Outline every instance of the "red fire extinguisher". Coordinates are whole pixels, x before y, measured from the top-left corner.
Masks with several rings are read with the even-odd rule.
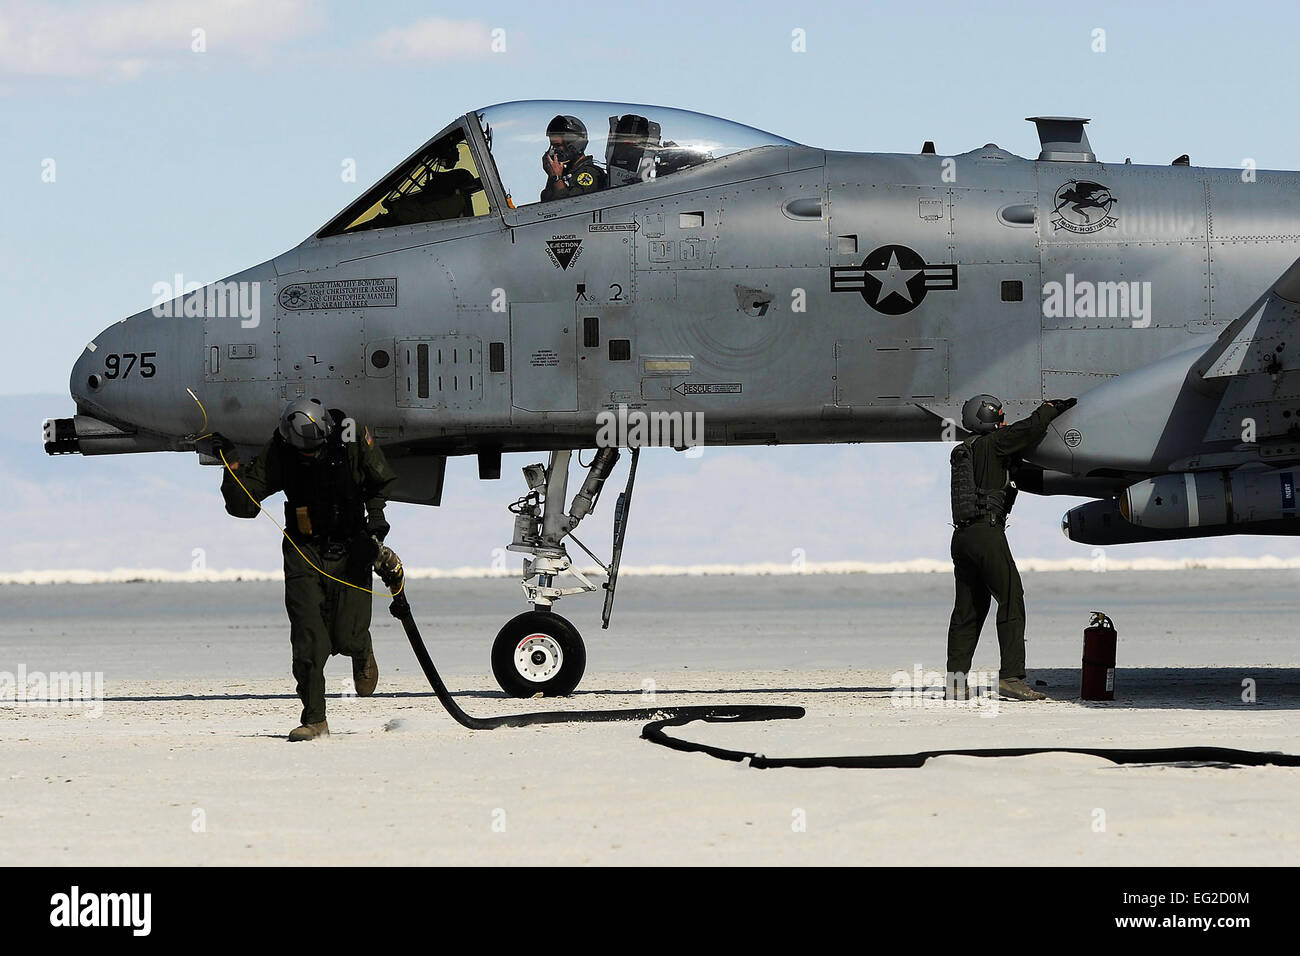
[[[1117,633],[1110,618],[1100,611],[1093,611],[1089,626],[1084,631],[1081,684],[1081,699],[1095,701],[1109,701],[1114,699]]]

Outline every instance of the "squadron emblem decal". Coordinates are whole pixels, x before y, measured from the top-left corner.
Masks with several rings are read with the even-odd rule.
[[[553,264],[562,270],[566,270],[581,254],[582,240],[573,235],[563,235],[553,237],[546,241],[547,253]]]
[[[1112,195],[1108,187],[1092,181],[1070,180],[1058,189],[1054,198],[1054,207],[1051,223],[1058,231],[1063,229],[1078,234],[1091,234],[1116,225],[1118,217],[1110,214],[1117,201]]]
[[[956,264],[940,265],[927,265],[920,254],[906,246],[891,244],[876,248],[866,256],[860,267],[831,267],[831,292],[859,292],[866,303],[879,312],[889,315],[901,315],[916,309],[929,291],[949,291],[958,289],[958,268]]]

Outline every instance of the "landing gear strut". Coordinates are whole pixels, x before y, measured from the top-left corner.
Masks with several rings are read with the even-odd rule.
[[[514,539],[507,549],[525,554],[521,583],[527,600],[534,608],[510,620],[497,635],[492,650],[493,673],[503,690],[515,697],[566,696],[578,686],[585,669],[585,648],[577,627],[551,609],[562,596],[597,591],[597,585],[573,566],[563,541],[570,537],[607,575],[603,626],[608,628],[639,449],[633,449],[627,486],[619,497],[616,510],[613,558],[607,566],[571,532],[593,510],[604,484],[620,456],[617,448],[598,449],[587,475],[567,514],[564,510],[571,450],[551,452],[549,465],[534,464],[523,469],[529,492],[509,507],[515,518]]]

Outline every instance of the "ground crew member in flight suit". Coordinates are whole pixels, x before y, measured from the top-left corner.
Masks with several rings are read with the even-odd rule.
[[[306,740],[327,735],[324,666],[332,653],[350,656],[357,696],[371,696],[379,678],[370,635],[372,594],[358,588],[371,588],[373,563],[389,527],[384,517],[385,491],[397,477],[368,429],[348,419],[337,409],[326,410],[317,399],[299,399],[286,405],[275,433],[249,466],[240,466],[230,441],[214,434],[214,444],[223,451],[231,469],[223,472],[221,490],[229,515],[254,519],[259,513],[258,501],[284,490],[287,539],[283,543],[286,607],[290,621],[293,672],[302,704],[301,725],[289,733],[289,741]],[[321,571],[357,586],[352,588],[326,577]]]
[[[1076,403],[1074,398],[1045,402],[1026,419],[1007,426],[1000,400],[985,394],[970,399],[963,407],[963,428],[975,434],[958,445],[952,453],[952,505],[954,529],[951,546],[957,592],[947,640],[947,670],[960,698],[992,597],[999,604],[996,622],[1001,658],[998,694],[1017,700],[1042,700],[1047,696],[1030,688],[1025,680],[1025,613],[1023,587],[1005,535],[1005,521],[1017,492],[1010,479],[1021,453],[1041,441],[1051,421]]]
[[[542,165],[549,179],[539,198],[544,202],[606,189],[608,181],[607,175],[585,151],[588,144],[587,129],[576,116],[558,115],[549,123],[546,132],[551,145],[542,158]]]

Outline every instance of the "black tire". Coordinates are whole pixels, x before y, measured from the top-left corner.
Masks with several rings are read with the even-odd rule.
[[[566,619],[554,613],[533,610],[519,614],[502,628],[494,641],[491,658],[493,674],[503,690],[512,697],[531,698],[540,693],[544,696],[567,696],[578,686],[585,671],[585,646],[577,629]],[[523,646],[532,641],[531,653],[524,654],[528,649]]]

